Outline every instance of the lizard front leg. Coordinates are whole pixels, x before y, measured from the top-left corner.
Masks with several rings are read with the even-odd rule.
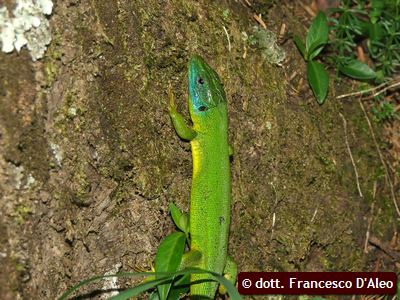
[[[197,134],[193,128],[192,128],[186,124],[182,115],[178,112],[177,113],[174,100],[174,96],[171,88],[170,87],[168,92],[169,98],[169,114],[170,116],[175,129],[179,137],[185,140],[189,141],[193,140],[196,136]]]

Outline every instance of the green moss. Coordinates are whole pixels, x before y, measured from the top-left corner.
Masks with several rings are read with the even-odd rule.
[[[75,168],[72,180],[74,182],[73,191],[72,202],[80,206],[85,206],[89,205],[91,201],[90,196],[90,192],[91,184],[89,181],[87,171],[88,166],[86,162],[81,162]]]
[[[56,79],[59,73],[59,65],[61,61],[63,54],[60,47],[59,48],[62,37],[59,33],[55,33],[52,37],[52,42],[48,48],[45,55],[44,64],[44,72],[45,76],[46,86],[50,87]]]
[[[329,152],[324,151],[323,147],[320,145],[319,144],[316,151],[317,151],[318,158],[319,160],[325,168],[326,173],[334,173],[336,170],[336,166],[333,158],[329,157]]]
[[[14,219],[17,224],[21,225],[25,223],[27,217],[32,213],[32,209],[29,207],[23,204],[20,204],[16,206],[15,211]]]
[[[16,267],[16,271],[18,272],[22,272],[26,271],[26,267],[22,264],[17,263],[15,267]]]
[[[222,17],[224,21],[229,21],[230,15],[230,10],[228,9],[224,9],[222,12]]]

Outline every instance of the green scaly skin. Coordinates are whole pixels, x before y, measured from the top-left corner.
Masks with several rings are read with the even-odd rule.
[[[177,133],[182,139],[189,140],[191,144],[193,163],[193,172],[191,192],[189,220],[190,220],[190,251],[200,251],[202,257],[196,266],[208,270],[221,274],[229,273],[225,276],[234,282],[236,278],[236,266],[227,254],[227,250],[230,220],[231,188],[230,162],[229,157],[227,103],[225,93],[217,73],[199,56],[193,56],[189,62],[189,109],[193,127],[187,126],[182,117],[175,109],[171,93],[170,115]],[[191,280],[190,295],[196,298],[210,299],[215,297],[217,286],[216,282],[205,282],[198,284],[192,283],[211,278],[203,274],[193,274]]]

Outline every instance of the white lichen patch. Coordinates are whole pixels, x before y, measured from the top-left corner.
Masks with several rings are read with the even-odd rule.
[[[13,173],[14,185],[15,189],[21,189],[22,185],[23,185],[24,171],[24,167],[20,165],[21,166],[14,166],[13,164],[9,164],[11,169]]]
[[[120,288],[118,284],[118,277],[112,277],[104,279],[104,283],[102,289],[105,290],[116,290]],[[105,273],[104,275],[112,275],[118,273],[122,266],[122,264],[120,263],[116,263],[111,270]],[[110,292],[103,295],[101,299],[108,299],[119,294],[119,292],[117,291],[110,291]]]
[[[50,143],[49,145],[51,149],[58,166],[61,167],[62,162],[63,158],[63,152],[60,147],[60,146],[54,143]]]
[[[69,107],[67,113],[70,118],[72,118],[76,116],[77,115],[77,111],[76,107]]]
[[[1,50],[6,53],[11,53],[14,49],[19,52],[23,46],[27,46],[33,61],[35,61],[43,56],[48,44],[51,42],[51,37],[49,25],[46,15],[50,15],[52,11],[53,5],[52,1],[48,0],[17,0],[11,15],[6,7],[0,7],[0,36]]]
[[[29,188],[35,184],[36,180],[32,175],[33,174],[28,174],[26,181],[26,183],[24,187],[27,188]]]
[[[252,35],[248,36],[246,32],[242,32],[242,39],[247,42],[252,46],[256,46],[261,52],[262,58],[270,63],[280,65],[283,61],[285,59],[286,55],[285,51],[278,45],[277,41],[277,37],[275,33],[269,30],[261,28],[257,26],[254,26]]]
[[[10,168],[14,184],[14,188],[18,190],[27,189],[31,187],[35,184],[36,180],[33,176],[32,174],[25,175],[25,170],[23,166],[21,165],[17,166],[13,165],[15,164],[9,163],[9,168]]]

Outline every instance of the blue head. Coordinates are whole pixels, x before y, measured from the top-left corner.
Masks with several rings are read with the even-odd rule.
[[[222,103],[226,108],[226,96],[220,80],[216,72],[199,56],[193,56],[189,62],[189,70],[188,74],[189,80],[189,95],[190,113],[194,124],[200,118],[207,115],[215,108],[218,108]]]

